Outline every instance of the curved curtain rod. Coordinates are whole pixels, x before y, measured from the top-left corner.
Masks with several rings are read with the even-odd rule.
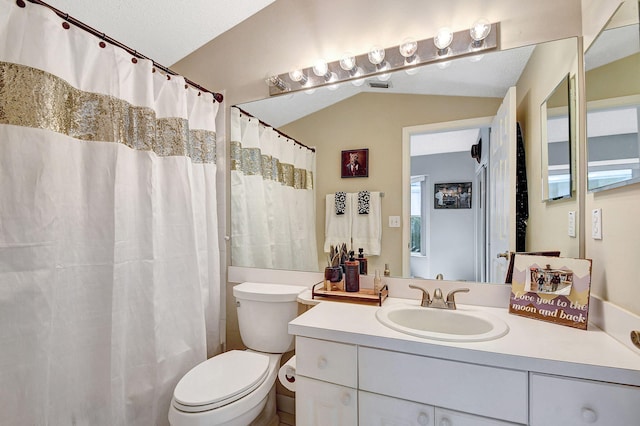
[[[233,106],[238,109],[241,113],[252,118],[254,118],[258,120],[260,124],[273,129],[275,132],[282,136],[291,140],[296,144],[301,146],[315,153],[315,149],[307,146],[277,129],[265,122],[252,115],[236,105],[237,106]]]
[[[81,29],[88,32],[104,41],[116,46],[124,50],[138,58],[148,60],[152,62],[153,66],[170,75],[179,75],[178,73],[160,64],[129,47],[82,22],[71,16],[67,13],[61,11],[41,0],[27,0],[31,3],[38,4],[48,8],[57,14],[59,17]],[[209,90],[186,78],[185,77],[185,82],[198,90],[212,94],[214,98],[218,103],[222,103],[224,98],[221,93],[214,92]],[[25,7],[24,0],[16,0],[16,4],[20,7]]]

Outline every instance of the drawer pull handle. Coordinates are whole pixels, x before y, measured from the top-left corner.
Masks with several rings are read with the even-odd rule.
[[[424,426],[428,425],[429,423],[429,417],[426,413],[422,412],[418,415],[417,422],[418,424]]]
[[[318,358],[317,365],[319,369],[325,369],[328,363],[327,359],[324,357],[322,356]]]
[[[595,423],[598,417],[596,411],[592,409],[587,407],[583,407],[581,411],[582,420],[588,423]]]
[[[446,417],[444,417],[442,418],[441,419],[439,423],[439,426],[452,426],[452,422]]]
[[[341,402],[344,406],[348,406],[350,404],[351,400],[351,395],[348,393],[344,393],[341,397]]]

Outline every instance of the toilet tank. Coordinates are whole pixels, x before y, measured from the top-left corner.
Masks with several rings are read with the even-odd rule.
[[[245,282],[233,287],[233,293],[236,300],[236,304],[240,333],[243,343],[247,348],[257,351],[271,353],[284,353],[294,349],[293,336],[288,334],[288,323],[296,317],[298,312],[297,299],[298,294],[306,289],[306,287],[289,285]]]

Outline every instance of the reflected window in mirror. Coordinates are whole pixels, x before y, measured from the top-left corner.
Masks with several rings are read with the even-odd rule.
[[[618,11],[607,27],[595,40],[585,54],[585,74],[587,106],[587,127],[588,191],[599,191],[640,182],[640,136],[638,132],[640,112],[640,46],[640,29],[638,23],[638,3],[626,2]]]
[[[573,181],[572,152],[574,130],[573,132],[574,114],[572,84],[573,80],[567,74],[541,105],[542,143],[542,155],[543,201],[564,199],[571,197]]]
[[[587,115],[588,155],[588,190],[604,189],[640,181],[640,136],[638,130],[638,125],[640,113],[640,96],[629,99],[618,99],[620,104],[631,101],[629,106],[603,106],[598,108],[597,104],[590,104]],[[612,100],[614,104],[617,100]]]
[[[428,176],[415,176],[411,177],[411,200],[410,233],[411,256],[426,256],[427,226],[429,221],[428,214],[428,209],[424,208],[428,205],[428,198],[425,198],[428,193],[426,182],[428,182]]]

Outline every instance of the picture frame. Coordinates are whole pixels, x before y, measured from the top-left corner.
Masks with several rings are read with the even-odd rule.
[[[345,150],[341,151],[341,178],[368,177],[369,173],[369,168],[368,164],[369,152],[369,148],[361,148],[363,149]]]
[[[462,182],[454,183],[438,183],[434,184],[434,202],[433,200],[434,209],[472,209],[472,182]]]
[[[546,256],[529,255],[516,253],[515,256],[509,309],[509,313],[556,324],[584,330],[587,329],[591,280],[591,260]]]

